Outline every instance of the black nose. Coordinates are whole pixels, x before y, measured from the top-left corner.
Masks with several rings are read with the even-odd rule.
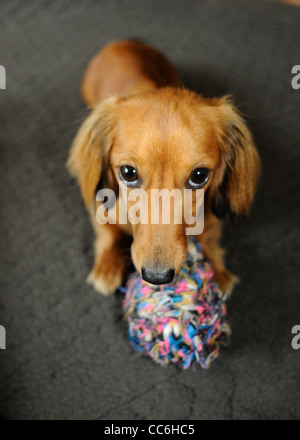
[[[150,269],[142,267],[141,271],[143,279],[148,282],[152,284],[159,285],[168,283],[172,281],[174,277],[175,271],[174,269],[169,269],[165,271],[160,272],[154,271]]]

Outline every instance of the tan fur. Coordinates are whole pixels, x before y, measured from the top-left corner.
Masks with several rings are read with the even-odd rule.
[[[72,145],[68,165],[70,171],[78,180],[85,203],[91,215],[96,234],[95,263],[89,278],[95,288],[105,294],[111,293],[120,285],[126,274],[127,265],[122,250],[126,234],[133,234],[131,253],[135,267],[140,271],[142,266],[157,267],[163,269],[174,268],[177,274],[186,257],[188,235],[185,235],[185,225],[170,224],[146,225],[99,225],[95,220],[97,205],[95,201],[95,190],[101,176],[108,187],[117,188],[118,170],[122,164],[136,167],[142,180],[142,188],[150,194],[151,189],[178,189],[183,192],[187,180],[192,170],[198,167],[205,167],[211,169],[211,176],[204,189],[206,196],[204,233],[199,236],[206,256],[212,262],[215,272],[215,279],[224,291],[230,292],[237,278],[228,272],[224,264],[223,251],[219,245],[221,222],[210,210],[211,201],[222,197],[224,189],[232,211],[238,214],[247,214],[255,192],[260,167],[258,155],[249,130],[228,96],[218,99],[206,99],[181,87],[177,74],[171,65],[159,52],[147,45],[133,41],[124,41],[108,44],[91,62],[84,76],[82,87],[82,93],[87,105],[92,106],[91,113],[81,127]]]

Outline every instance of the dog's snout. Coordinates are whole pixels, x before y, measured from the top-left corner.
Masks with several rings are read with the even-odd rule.
[[[159,285],[168,283],[172,281],[174,277],[175,273],[175,269],[170,269],[163,271],[155,271],[151,269],[142,267],[141,271],[143,279],[148,282],[152,284]]]

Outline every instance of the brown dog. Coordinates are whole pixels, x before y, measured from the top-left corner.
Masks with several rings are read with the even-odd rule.
[[[90,213],[96,234],[94,267],[87,279],[103,294],[111,294],[122,284],[128,266],[124,253],[128,235],[132,235],[131,255],[133,263],[144,279],[154,284],[163,284],[171,281],[181,267],[186,257],[188,237],[185,233],[186,224],[164,224],[161,220],[156,224],[132,224],[129,219],[127,224],[110,224],[100,225],[96,220],[96,210],[99,205],[96,201],[96,190],[105,187],[117,190],[117,182],[122,181],[128,187],[128,196],[133,189],[142,188],[148,194],[153,189],[179,189],[182,193],[186,188],[197,189],[202,188],[205,192],[205,207],[204,232],[196,238],[202,243],[205,257],[211,261],[215,272],[214,279],[224,291],[230,293],[237,278],[228,272],[224,265],[223,251],[220,247],[221,223],[219,219],[228,211],[237,214],[247,214],[255,192],[260,166],[259,158],[250,133],[241,117],[228,96],[218,99],[206,99],[182,87],[177,74],[165,57],[152,47],[136,41],[128,40],[109,44],[92,59],[84,75],[82,86],[83,98],[92,111],[80,128],[71,148],[68,167],[72,175],[78,179],[84,201]],[[119,210],[120,196],[116,202]],[[133,204],[128,199],[128,208]],[[171,213],[174,218],[174,208]]]

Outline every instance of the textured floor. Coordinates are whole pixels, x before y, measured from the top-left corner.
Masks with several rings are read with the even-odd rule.
[[[0,416],[11,419],[255,419],[300,419],[300,352],[291,348],[291,328],[300,322],[299,269],[299,206],[300,92],[291,88],[291,67],[300,63],[300,9],[291,6],[253,0],[212,0],[206,1],[154,0],[54,1],[24,2],[12,0],[0,6],[0,62],[7,70],[7,89],[0,91],[0,277],[0,324],[6,327],[7,349],[0,351]],[[228,305],[233,334],[231,346],[207,371],[198,369],[180,373],[175,367],[162,368],[136,354],[126,341],[126,328],[121,318],[121,294],[103,298],[84,282],[93,261],[92,248],[93,234],[76,185],[69,177],[64,166],[72,138],[87,112],[79,96],[79,86],[83,71],[91,56],[107,41],[133,36],[143,39],[165,52],[176,66],[188,87],[207,96],[232,93],[252,129],[263,162],[263,176],[250,219],[236,227],[226,224],[224,240],[228,253],[228,267],[242,279]]]

